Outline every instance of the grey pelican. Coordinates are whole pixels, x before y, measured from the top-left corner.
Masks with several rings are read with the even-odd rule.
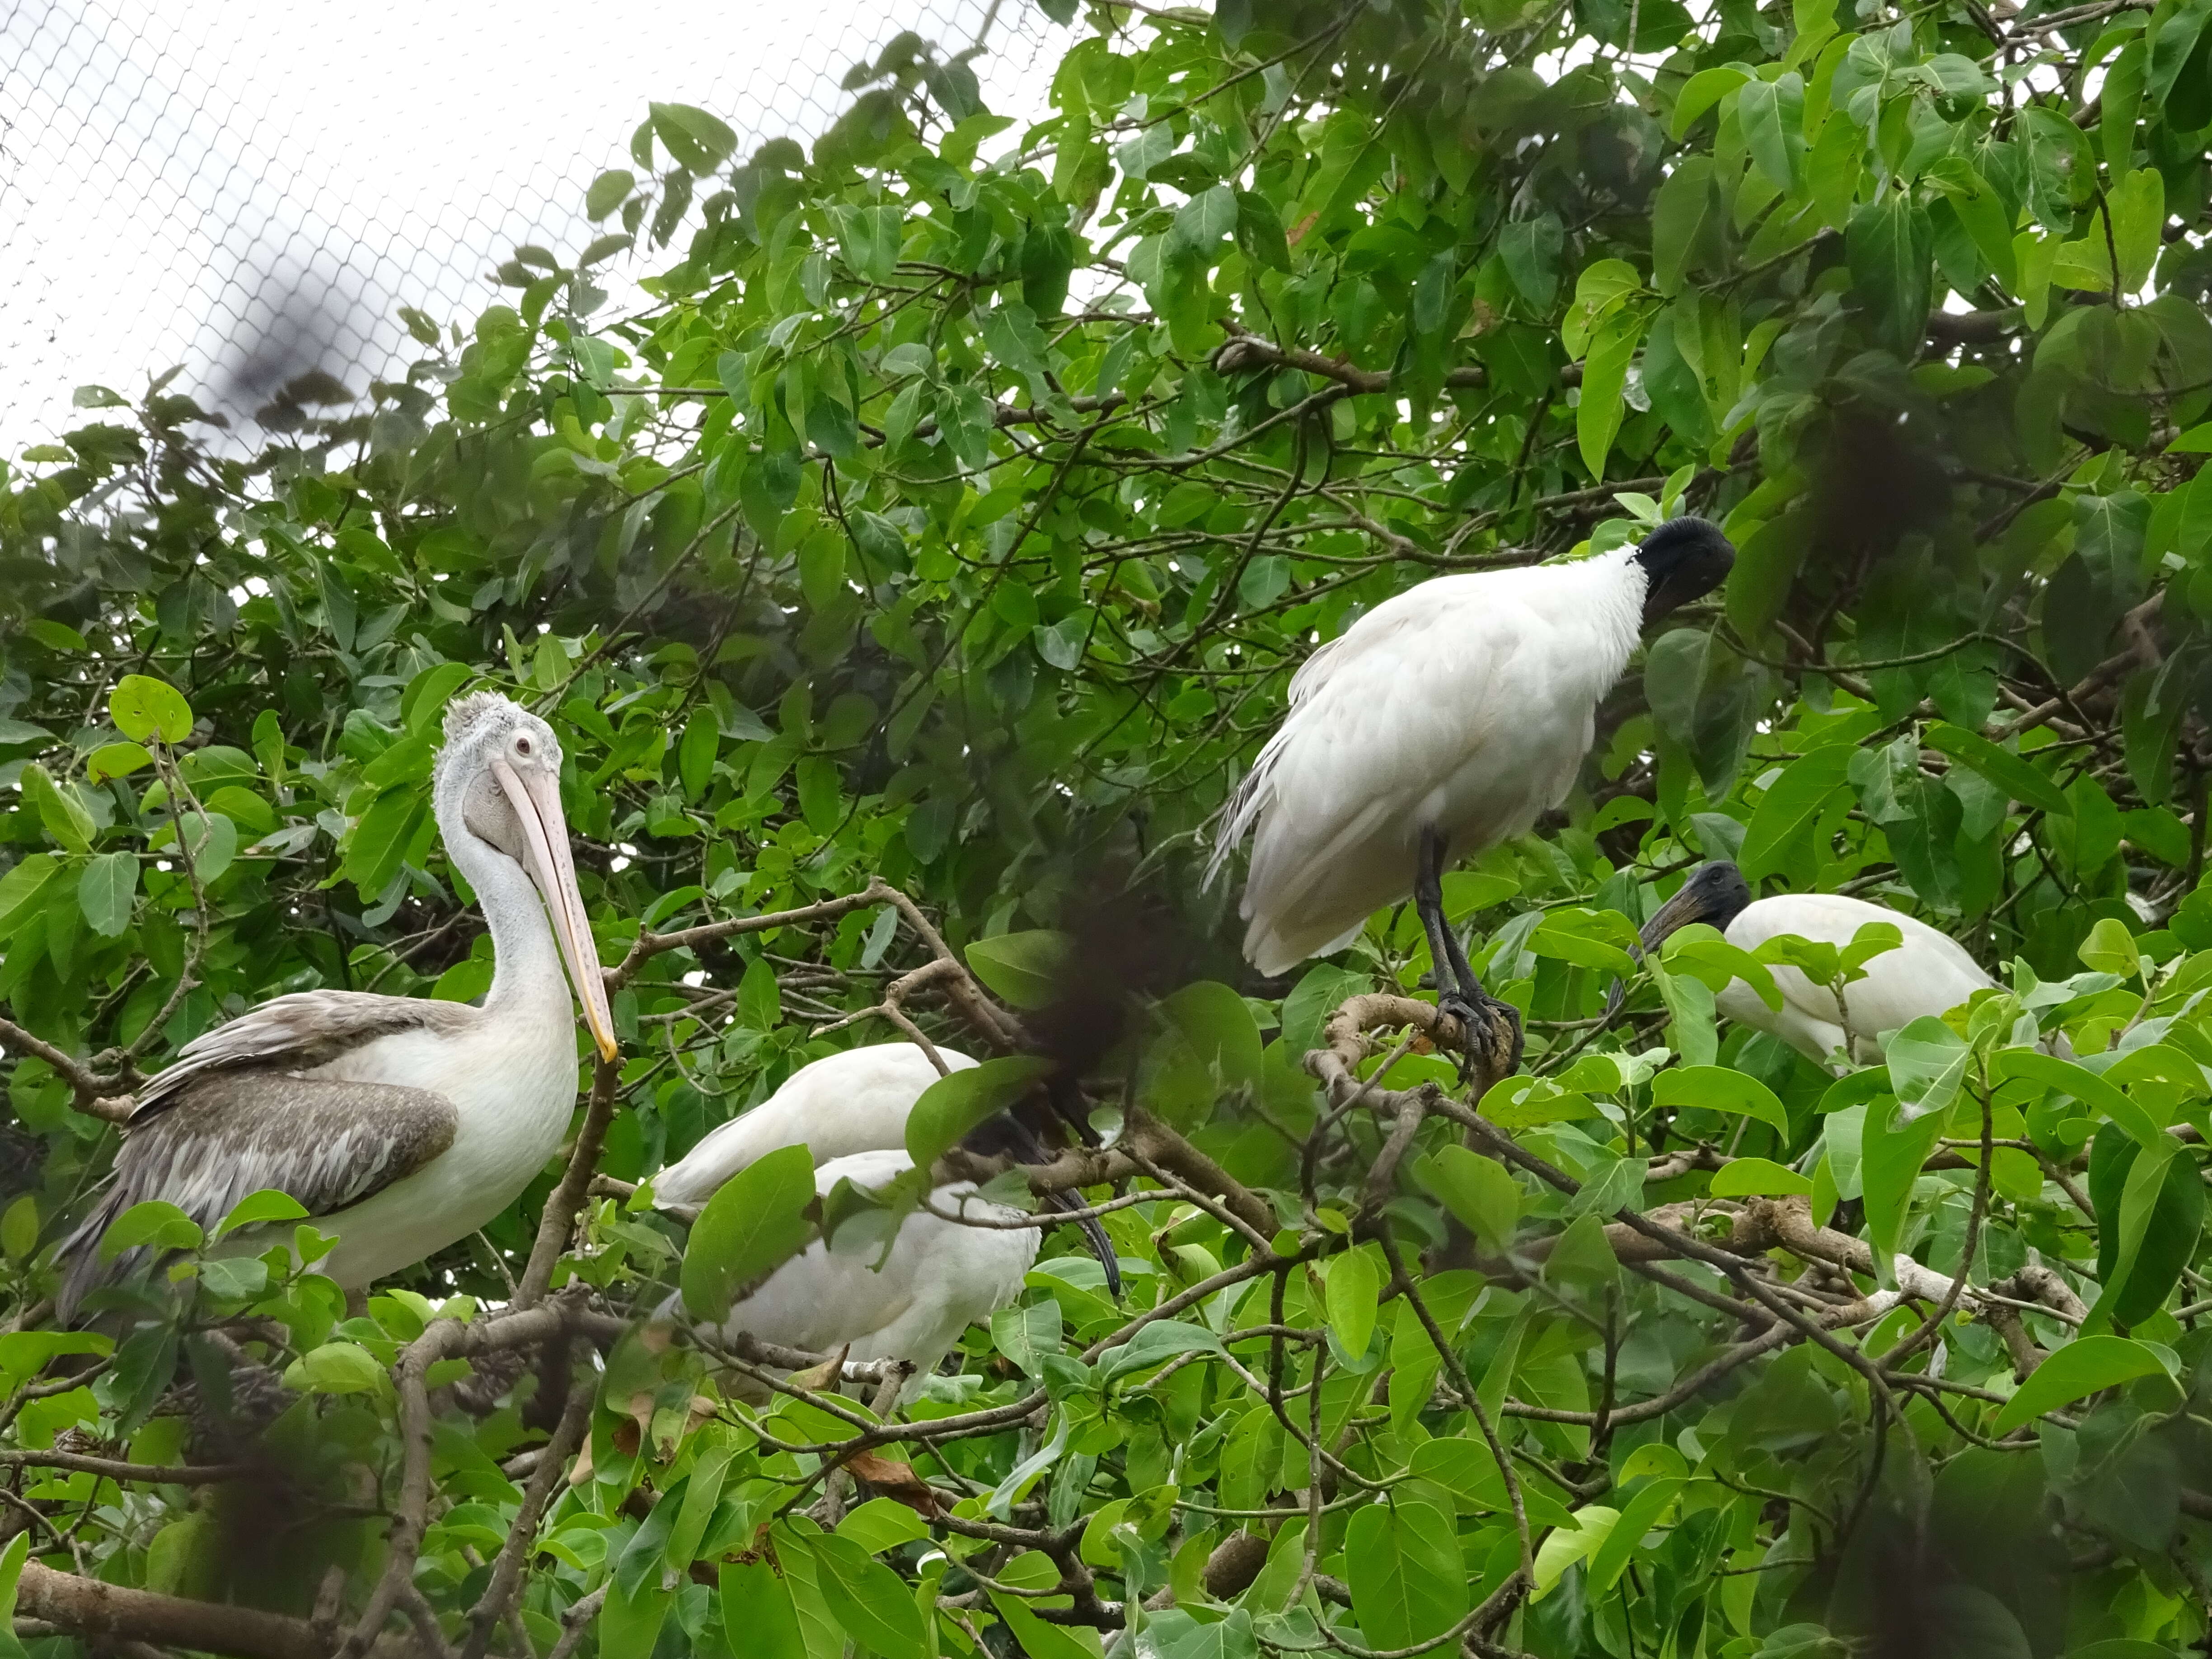
[[[1455,861],[1530,830],[1540,814],[1565,799],[1593,739],[1595,708],[1624,672],[1643,629],[1716,586],[1733,567],[1734,549],[1715,526],[1685,517],[1658,525],[1641,543],[1578,562],[1432,578],[1381,604],[1308,659],[1290,683],[1289,711],[1229,805],[1207,876],[1211,881],[1249,830],[1255,839],[1239,913],[1248,922],[1243,952],[1265,975],[1348,946],[1373,911],[1413,896],[1427,933],[1443,1006],[1460,1018],[1473,1039],[1483,1008],[1518,1038],[1518,1015],[1483,990],[1443,915],[1440,878]]]
[[[1841,1005],[1831,988],[1814,983],[1794,966],[1775,965],[1770,970],[1783,1006],[1772,1010],[1743,980],[1733,980],[1716,996],[1716,1010],[1732,1019],[1773,1035],[1816,1063],[1838,1072],[1881,1062],[1886,1036],[1923,1016],[1939,1016],[1996,983],[1955,939],[1912,916],[1860,899],[1838,894],[1785,893],[1754,901],[1738,866],[1724,860],[1702,865],[1653,915],[1640,935],[1647,952],[1680,927],[1701,921],[1720,930],[1729,943],[1750,952],[1773,937],[1793,936],[1844,947],[1869,923],[1886,923],[1899,928],[1903,943],[1866,961],[1863,977],[1846,985]]]
[[[976,1227],[921,1210],[907,1214],[886,1256],[881,1238],[842,1229],[832,1245],[817,1239],[736,1304],[719,1328],[726,1341],[744,1334],[784,1346],[831,1352],[850,1346],[849,1358],[908,1360],[919,1380],[933,1370],[967,1326],[1016,1299],[1038,1252],[1042,1231],[1035,1226]],[[730,1178],[772,1151],[803,1144],[816,1162],[817,1189],[825,1196],[842,1178],[864,1189],[879,1189],[914,1167],[904,1149],[906,1121],[918,1099],[940,1075],[921,1048],[901,1042],[843,1051],[799,1067],[769,1099],[715,1129],[652,1182],[657,1204],[702,1206]],[[985,1121],[963,1143],[971,1150],[1038,1164],[1050,1156],[1032,1130],[1009,1111]],[[1018,1211],[981,1199],[973,1182],[939,1183],[929,1196],[934,1210],[1008,1224],[1026,1218]],[[1119,1261],[1096,1218],[1078,1221],[1118,1295]],[[942,1047],[938,1052],[951,1072],[974,1067],[973,1058]],[[1044,1202],[1053,1209],[1083,1208],[1072,1194],[1054,1194]]]
[[[562,750],[546,723],[501,696],[479,691],[449,707],[433,784],[434,812],[451,863],[475,890],[494,942],[496,971],[482,1006],[326,989],[281,995],[196,1038],[138,1094],[105,1196],[61,1249],[68,1267],[58,1304],[67,1318],[87,1291],[118,1271],[100,1262],[96,1245],[109,1224],[134,1204],[165,1199],[209,1231],[248,1194],[272,1188],[291,1195],[337,1243],[318,1269],[355,1291],[476,1231],[513,1201],[561,1145],[576,1099],[575,1019],[562,961],[599,1054],[611,1060],[617,1050],[602,976],[574,872],[559,791]],[[246,1229],[240,1248],[267,1247]]]

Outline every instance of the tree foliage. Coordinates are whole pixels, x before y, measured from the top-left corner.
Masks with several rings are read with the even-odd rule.
[[[576,252],[517,249],[506,301],[453,323],[409,314],[423,358],[356,401],[313,377],[280,396],[249,448],[161,382],[0,472],[0,973],[11,1116],[0,1122],[0,1601],[42,1656],[93,1630],[261,1658],[408,1643],[634,1659],[665,1653],[1218,1656],[1312,1651],[1775,1656],[1880,1647],[2131,1659],[2203,1637],[2212,1584],[2202,1162],[2212,1087],[2212,891],[2200,890],[2212,694],[2212,258],[2204,243],[2212,11],[2203,0],[2033,9],[1658,0],[1222,0],[1213,15],[1101,3],[1028,131],[981,108],[970,71],[908,36],[865,70],[833,131],[747,155],[709,113],[657,104],[588,202],[607,234]],[[75,1333],[51,1322],[52,1250],[112,1154],[118,1102],[185,1040],[270,994],[319,985],[466,1000],[489,982],[489,943],[437,848],[426,787],[442,704],[487,679],[543,711],[569,757],[564,793],[626,1055],[592,1073],[573,1150],[483,1234],[347,1307],[307,1261],[211,1255],[184,1216],[143,1206],[120,1225],[173,1250],[182,1286]],[[1349,952],[1280,982],[1252,978],[1198,872],[1206,825],[1311,647],[1415,580],[1616,546],[1678,509],[1721,520],[1741,554],[1724,592],[1650,642],[1563,813],[1445,882],[1486,981],[1528,1015],[1527,1064],[1475,1098],[1429,1043],[1420,927],[1386,912]],[[1025,1291],[890,1422],[812,1371],[757,1409],[694,1347],[635,1328],[673,1288],[720,1296],[797,1224],[726,1212],[698,1238],[627,1192],[810,1058],[890,1031],[885,1009],[981,1054],[1045,1050],[1079,1074],[1113,1147],[1078,1170],[1122,1257],[1124,1301],[1052,1233]],[[1765,968],[1693,932],[1639,966],[1633,929],[1692,862],[1718,855],[1774,886],[1871,894],[1951,930],[2004,981],[1842,1079],[1713,1015],[1716,989]],[[86,1612],[89,1579],[144,1592],[123,1625]],[[1875,940],[1796,963],[1838,980]],[[611,308],[615,269],[642,273],[643,306]],[[1616,973],[1635,981],[1620,1024],[1596,1020]]]

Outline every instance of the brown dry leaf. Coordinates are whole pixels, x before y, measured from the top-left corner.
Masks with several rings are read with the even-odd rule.
[[[849,1343],[835,1356],[815,1366],[789,1374],[785,1380],[792,1387],[814,1391],[834,1386],[840,1380],[842,1367],[850,1350]]]
[[[1290,231],[1285,239],[1287,246],[1295,246],[1316,223],[1320,216],[1318,210],[1308,214]]]
[[[594,1471],[592,1444],[590,1437],[586,1436],[568,1476],[568,1485],[573,1488],[582,1486],[592,1480]]]
[[[846,1461],[845,1467],[853,1475],[865,1481],[878,1493],[905,1504],[927,1519],[935,1520],[942,1511],[934,1489],[908,1465],[872,1451],[861,1451]]]

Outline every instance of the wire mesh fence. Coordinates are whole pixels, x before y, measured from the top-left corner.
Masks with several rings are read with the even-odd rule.
[[[278,387],[317,369],[358,396],[408,352],[403,305],[441,321],[468,319],[498,293],[495,268],[524,243],[572,256],[595,234],[583,211],[586,186],[601,168],[622,165],[629,136],[652,100],[693,104],[722,117],[750,149],[770,137],[816,137],[847,105],[846,75],[910,30],[945,59],[965,52],[990,107],[1018,117],[1041,113],[1060,32],[1026,0],[696,0],[611,9],[598,0],[401,0],[366,8],[280,0],[162,0],[131,6],[93,0],[0,0],[0,455],[16,453],[77,423],[73,389],[96,383],[132,398],[163,372],[248,436],[255,413]]]

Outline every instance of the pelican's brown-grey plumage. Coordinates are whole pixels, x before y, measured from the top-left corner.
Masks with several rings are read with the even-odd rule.
[[[319,1267],[349,1290],[407,1267],[482,1227],[515,1198],[557,1149],[570,1120],[577,1079],[570,980],[600,1053],[616,1054],[608,1003],[571,860],[559,790],[562,750],[545,722],[495,693],[475,693],[450,707],[434,781],[434,807],[450,861],[475,890],[494,940],[495,978],[482,1006],[321,989],[281,996],[196,1039],[140,1093],[104,1198],[63,1247],[68,1266],[60,1300],[65,1316],[106,1275],[96,1246],[109,1223],[135,1203],[165,1199],[210,1230],[249,1193],[272,1188],[293,1196],[338,1243]]]

